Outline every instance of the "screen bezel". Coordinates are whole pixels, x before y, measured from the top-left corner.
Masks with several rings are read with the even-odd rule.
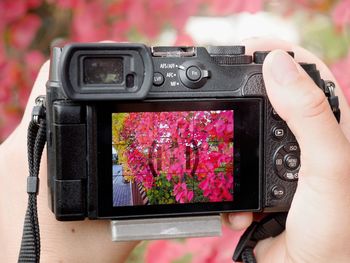
[[[98,218],[127,218],[183,215],[204,214],[211,214],[232,211],[261,211],[262,181],[262,139],[263,135],[262,124],[263,100],[258,98],[253,99],[245,99],[185,100],[161,100],[154,101],[150,100],[139,102],[122,101],[111,105],[100,105],[96,107],[97,127],[97,168],[98,174],[97,179],[98,185],[97,190]],[[139,112],[146,111],[150,112],[171,111],[189,111],[192,110],[234,110],[234,200],[232,201],[209,203],[198,203],[134,206],[127,206],[113,207],[113,192],[111,159],[112,133],[112,113],[125,112]]]

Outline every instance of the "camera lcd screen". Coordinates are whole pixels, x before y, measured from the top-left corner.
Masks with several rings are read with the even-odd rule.
[[[260,211],[262,172],[260,160],[262,153],[261,143],[262,125],[262,99],[250,98],[248,99],[212,99],[182,100],[178,99],[157,101],[153,100],[145,100],[141,102],[121,101],[117,103],[104,103],[96,106],[96,125],[97,151],[96,176],[89,179],[97,181],[90,186],[98,185],[98,216],[102,218],[126,218],[218,213],[226,211]]]
[[[170,204],[203,203],[234,201],[234,110],[209,110],[205,111],[140,112],[112,113],[112,156],[113,206],[165,205]]]
[[[84,67],[83,72],[83,82],[86,84],[121,84],[124,78],[123,75],[123,58],[116,58],[110,57],[106,58],[102,57],[88,57],[84,59],[83,66]]]

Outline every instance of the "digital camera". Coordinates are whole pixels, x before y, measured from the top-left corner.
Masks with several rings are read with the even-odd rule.
[[[115,219],[206,215],[236,211],[288,211],[296,188],[300,163],[300,150],[295,138],[285,123],[273,109],[266,95],[262,73],[262,64],[268,52],[258,51],[251,56],[245,54],[245,46],[181,47],[148,47],[142,44],[118,43],[75,43],[52,49],[50,71],[46,95],[47,123],[48,180],[51,208],[58,220]],[[325,92],[325,84],[314,64],[301,63],[302,67],[319,87]]]

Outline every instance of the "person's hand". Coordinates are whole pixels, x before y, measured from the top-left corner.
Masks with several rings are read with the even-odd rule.
[[[334,77],[325,65],[313,55],[302,48],[280,41],[265,39],[252,39],[245,42],[248,53],[258,50],[275,50],[268,55],[263,66],[263,76],[269,99],[277,112],[287,123],[289,127],[296,137],[301,149],[301,165],[297,190],[294,197],[288,216],[285,231],[275,238],[270,238],[259,242],[255,250],[257,262],[262,263],[304,262],[308,263],[319,262],[350,262],[350,256],[350,155],[350,114],[349,107]],[[323,93],[302,69],[287,53],[276,49],[290,50],[295,52],[297,61],[301,62],[316,63],[323,79],[331,80],[337,84],[336,93],[340,98],[341,118],[340,125],[336,122],[327,100]],[[228,215],[228,220],[235,229],[246,227],[251,223],[252,213],[241,213],[237,215],[233,213]]]
[[[109,223],[109,221],[98,220],[94,221],[59,222],[55,219],[54,215],[48,208],[46,150],[44,150],[39,177],[40,179],[40,191],[38,197],[38,208],[41,239],[41,262],[123,262],[138,242],[130,242],[116,243],[111,241]],[[31,117],[31,112],[34,105],[35,98],[40,95],[45,95],[45,85],[48,78],[49,67],[49,63],[45,63],[41,69],[33,88],[22,122],[6,141],[0,147],[0,245],[1,249],[0,258],[0,262],[17,262],[22,234],[24,219],[28,197],[26,191],[26,178],[29,174],[28,172],[26,138],[27,134],[27,127]]]

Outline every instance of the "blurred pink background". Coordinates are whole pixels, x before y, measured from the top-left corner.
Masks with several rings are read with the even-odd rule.
[[[50,43],[54,40],[61,39],[68,41],[99,41],[104,40],[142,42],[152,45],[185,45],[236,44],[247,37],[262,36],[278,37],[303,46],[315,53],[329,65],[350,102],[350,56],[349,52],[350,34],[350,0],[299,0],[295,1],[259,0],[244,1],[240,0],[176,0],[89,0],[0,0],[0,33],[1,37],[0,48],[0,142],[4,140],[19,123],[35,78],[42,63],[48,59]],[[156,241],[142,244],[130,257],[129,262],[174,262],[178,263],[195,262],[231,262],[231,256],[239,235],[225,228],[222,238],[208,238],[171,241]]]

